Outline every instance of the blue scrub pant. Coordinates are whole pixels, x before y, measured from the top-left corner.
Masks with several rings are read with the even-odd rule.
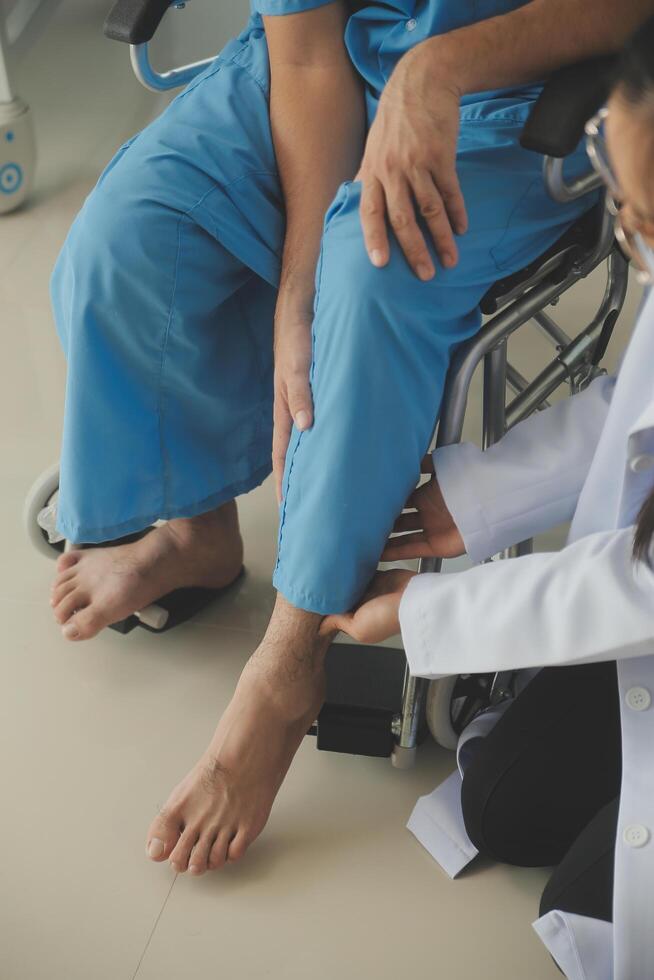
[[[52,277],[54,315],[68,363],[58,528],[76,543],[107,541],[142,528],[155,520],[200,514],[259,485],[270,472],[273,386],[272,329],[284,232],[284,210],[270,131],[268,54],[263,31],[250,29],[229,44],[212,65],[171,103],[159,118],[117,152],[73,224]],[[520,149],[518,138],[531,103],[516,96],[473,103],[462,108],[457,167],[469,215],[469,231],[459,240],[460,264],[423,284],[411,271],[395,242],[387,268],[374,269],[365,252],[358,213],[360,186],[355,181],[342,185],[326,216],[317,273],[311,378],[316,424],[306,433],[293,432],[287,458],[274,585],[300,608],[326,614],[351,608],[373,575],[384,542],[418,475],[440,405],[446,372],[454,348],[480,328],[479,300],[492,282],[534,259],[588,204],[555,205],[543,190],[540,156]]]

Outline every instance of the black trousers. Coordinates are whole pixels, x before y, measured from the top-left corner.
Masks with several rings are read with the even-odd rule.
[[[539,914],[555,909],[612,921],[613,869],[621,772],[620,709],[615,662],[605,663],[543,669],[517,697],[488,736],[470,745],[471,753],[462,784],[462,805],[467,834],[481,853],[497,861],[522,866],[556,866],[542,895]]]

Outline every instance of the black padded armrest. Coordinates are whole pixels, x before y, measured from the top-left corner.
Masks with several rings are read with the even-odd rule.
[[[610,90],[616,56],[604,56],[585,61],[559,70],[547,81],[527,120],[519,142],[524,148],[545,155],[561,158],[573,152],[583,135],[585,123],[605,102]]]
[[[171,0],[116,0],[104,23],[104,33],[106,37],[134,45],[148,42],[152,39],[166,11],[170,5]]]

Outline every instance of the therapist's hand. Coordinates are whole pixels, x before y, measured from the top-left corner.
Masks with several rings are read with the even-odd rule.
[[[407,586],[416,573],[400,569],[377,572],[358,607],[351,612],[325,617],[319,629],[320,635],[328,635],[336,631],[345,632],[356,641],[364,643],[378,643],[400,632],[399,611],[402,596]]]
[[[456,152],[459,123],[460,95],[449,74],[439,66],[438,38],[432,38],[407,52],[398,63],[381,96],[376,116],[369,132],[358,178],[362,183],[360,214],[366,248],[374,266],[385,266],[390,257],[387,219],[412,269],[421,280],[430,280],[435,274],[434,264],[418,220],[421,214],[443,266],[449,268],[457,264],[459,254],[453,234],[463,234],[467,228],[466,210],[456,171]]]
[[[309,379],[312,351],[311,320],[308,313],[282,314],[279,302],[275,325],[274,358],[274,394],[272,462],[278,505],[282,498],[282,484],[286,456],[293,423],[302,432],[313,425],[313,406]]]
[[[465,547],[462,537],[446,504],[434,473],[432,458],[429,454],[422,461],[421,472],[431,474],[431,479],[417,488],[408,498],[404,511],[396,521],[393,530],[394,536],[389,539],[381,557],[383,561],[396,561],[409,559],[434,557],[451,558],[465,554]]]

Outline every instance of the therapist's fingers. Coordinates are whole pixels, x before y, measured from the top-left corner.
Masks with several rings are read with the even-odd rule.
[[[434,475],[434,467],[433,458],[431,453],[427,453],[421,460],[421,474],[425,474]]]
[[[455,266],[458,260],[458,250],[455,243],[449,216],[442,196],[431,175],[421,170],[412,177],[412,189],[418,211],[428,227],[438,255],[442,264],[445,268],[451,268]]]
[[[435,268],[427,244],[418,224],[415,204],[411,196],[408,184],[402,179],[396,178],[392,184],[384,186],[389,221],[401,248],[411,268],[419,279],[426,282],[435,276]]]
[[[362,180],[362,185],[359,210],[365,246],[373,266],[381,267],[387,264],[390,255],[386,220],[386,211],[384,191],[381,182],[372,176]]]
[[[381,555],[381,561],[388,562],[417,558],[439,557],[434,552],[428,541],[427,535],[421,530],[412,533],[408,533],[389,540]]]
[[[319,635],[324,636],[340,631],[347,632],[352,623],[354,616],[354,612],[338,614],[326,616],[321,623],[319,629]]]
[[[423,530],[423,519],[418,511],[411,511],[400,515],[395,522],[393,528],[393,533],[397,533],[409,531]]]

